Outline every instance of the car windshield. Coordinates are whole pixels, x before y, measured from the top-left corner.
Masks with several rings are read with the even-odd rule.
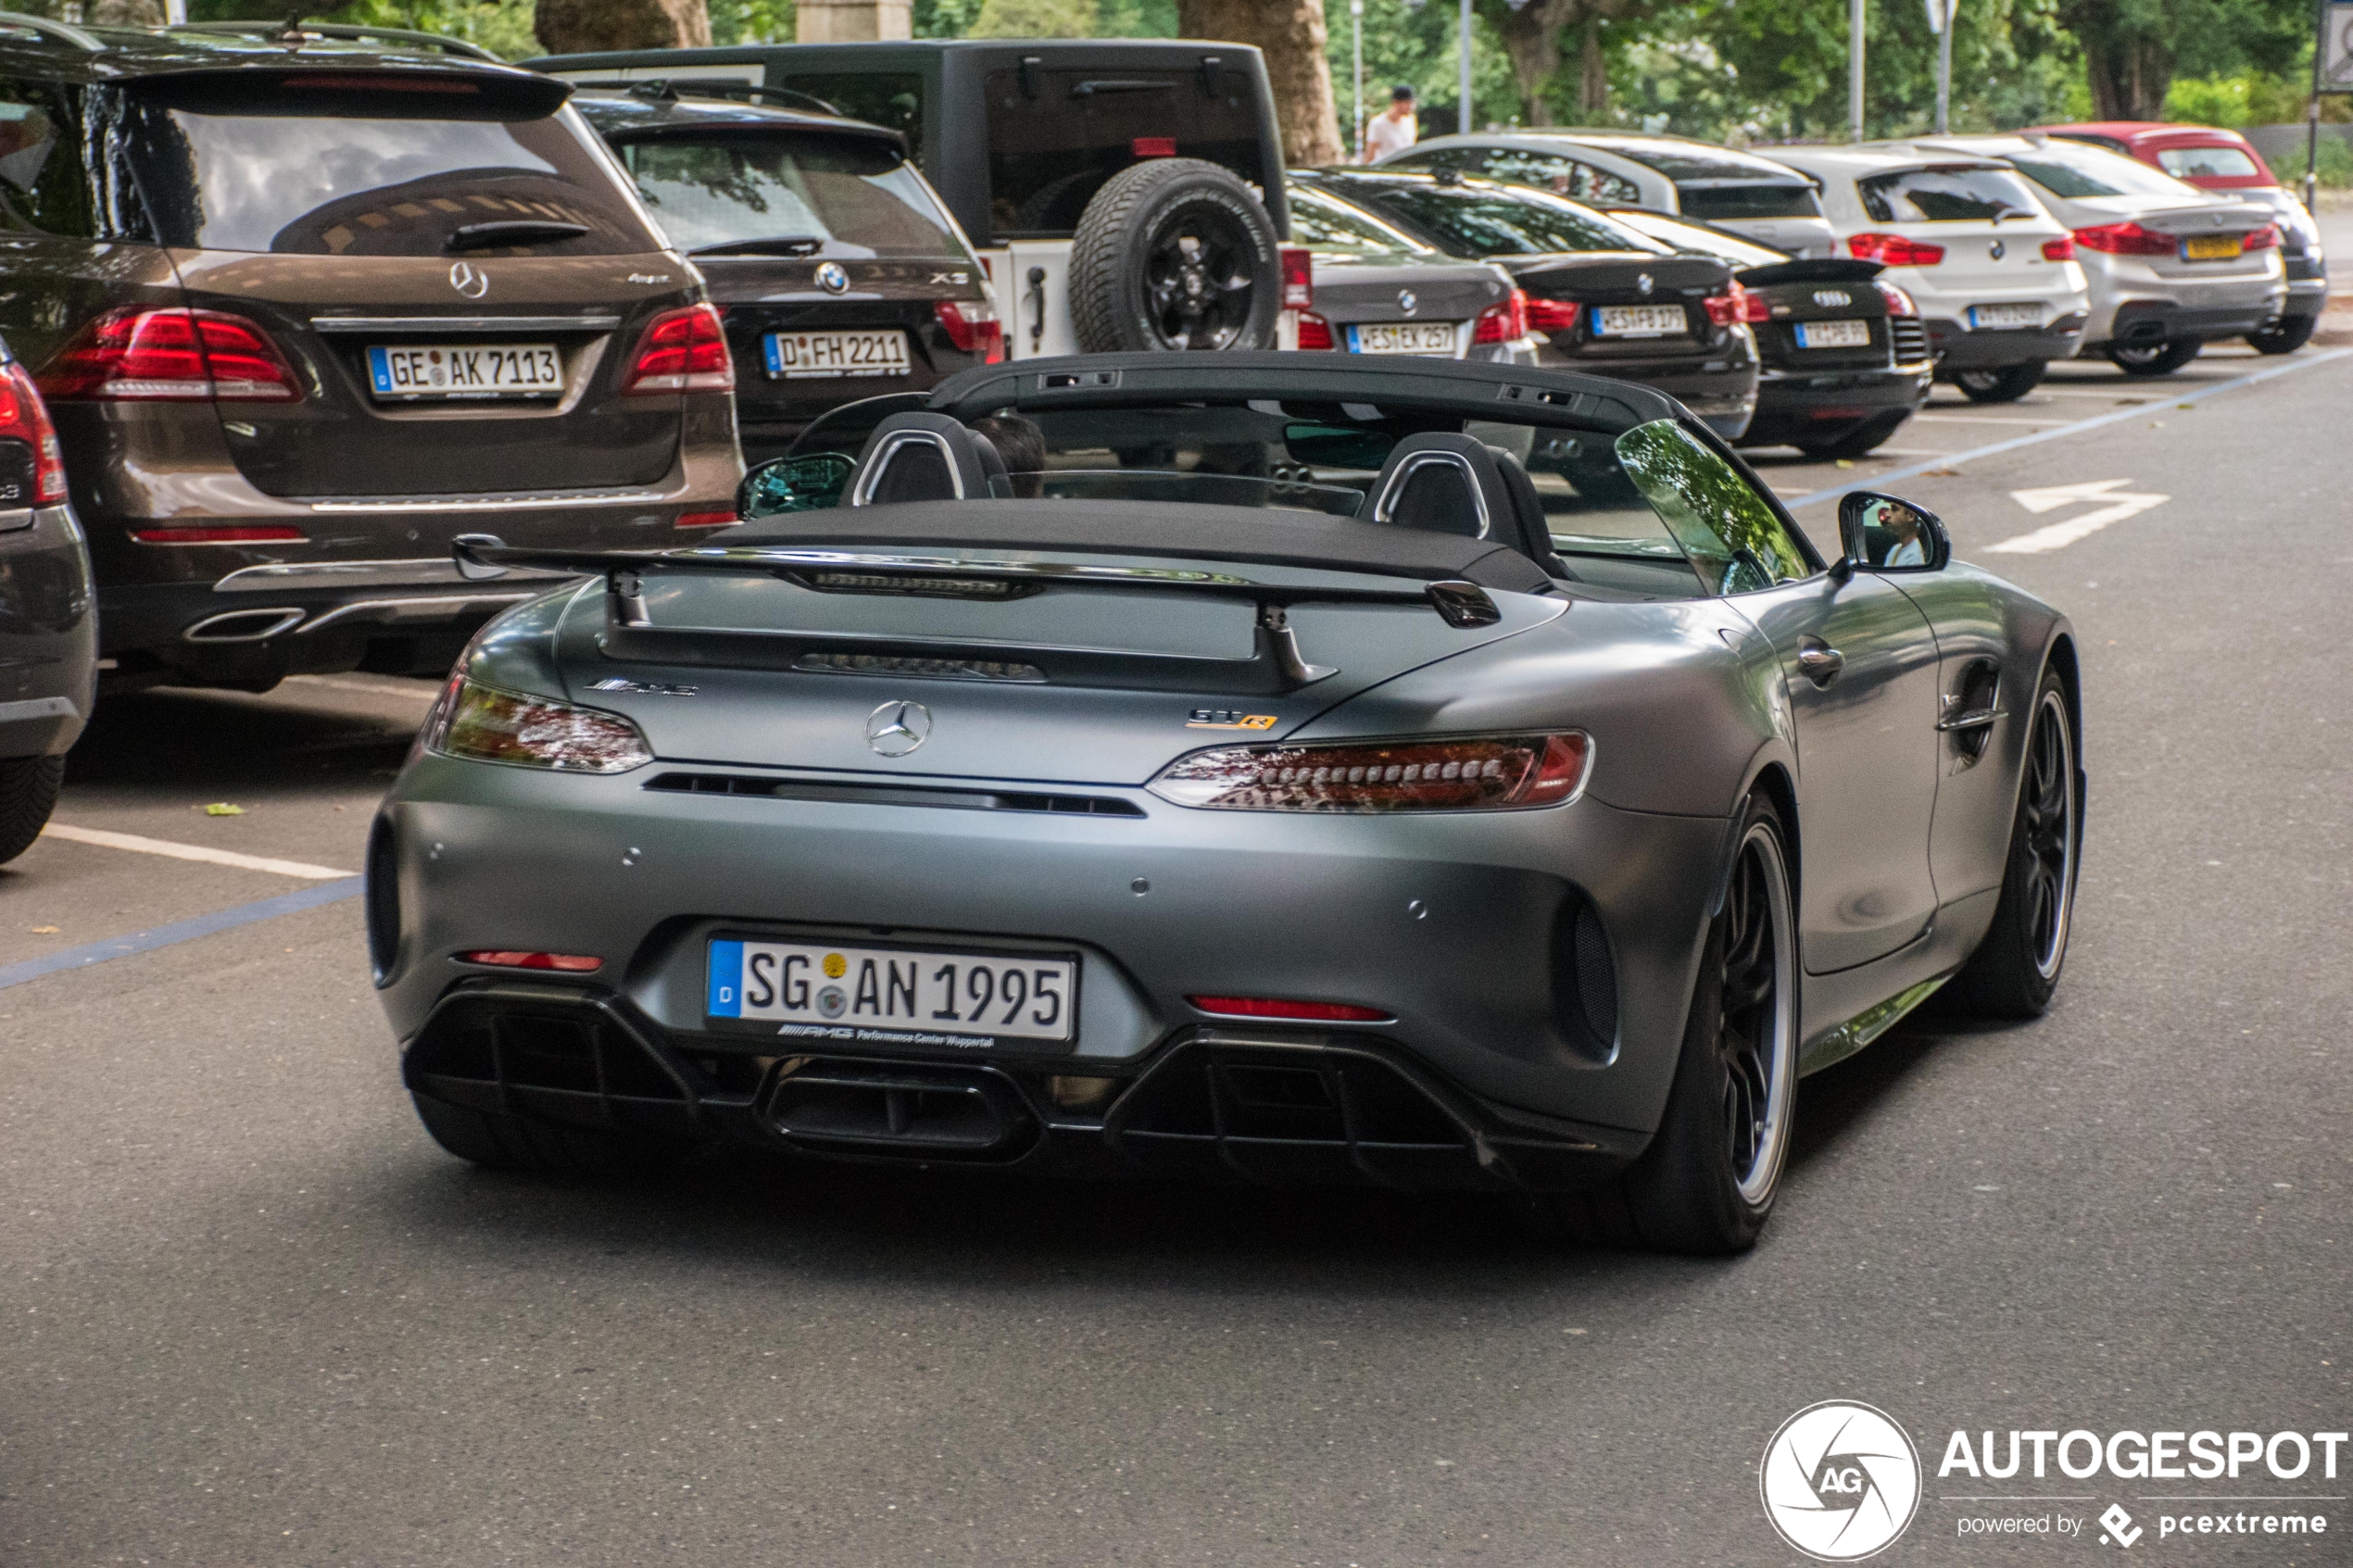
[[[2006,154],[2007,160],[2029,179],[2058,197],[2069,199],[2147,195],[2179,198],[2199,196],[2197,189],[2134,159],[2090,146],[2047,142],[2028,152]]]
[[[1341,186],[1341,193],[1434,241],[1439,247],[1461,257],[1614,251],[1667,254],[1668,248],[1581,205],[1535,190],[1488,186],[1366,181]]]
[[[1874,220],[1885,222],[1984,221],[2039,216],[2039,206],[2019,176],[2006,169],[1974,166],[1951,166],[1907,169],[1864,177],[1856,182],[1863,205]]]
[[[2231,178],[2260,177],[2262,171],[2246,153],[2237,148],[2223,146],[2189,146],[2160,149],[2156,155],[2159,165],[2165,172],[2185,179],[2196,177]]]
[[[1322,251],[1376,255],[1427,252],[1430,247],[1367,212],[1315,187],[1293,182],[1289,188],[1290,223],[1293,242]]]
[[[1765,220],[1793,218],[1820,218],[1821,211],[1818,196],[1810,184],[1766,182],[1678,185],[1679,205],[1685,215],[1709,221]]]
[[[794,253],[848,258],[963,255],[950,222],[915,170],[891,146],[867,138],[737,130],[654,136],[623,142],[617,149],[642,198],[675,244],[690,252],[772,239],[806,242]]]
[[[1808,574],[1814,568],[1772,505],[1706,442],[1673,420],[1656,420],[1622,433],[1354,404],[1259,401],[996,411],[966,421],[1000,457],[1008,472],[991,480],[991,496],[1006,502],[1161,501],[1250,508],[1271,528],[1297,521],[1356,518],[1371,528],[1372,499],[1397,444],[1417,434],[1468,434],[1529,479],[1552,547],[1584,585],[1657,599],[1743,592]],[[923,394],[895,394],[844,407],[812,423],[787,457],[753,476],[749,519],[838,506],[869,437],[884,417],[926,406]]]
[[[495,103],[468,101],[472,83],[452,82],[453,91],[371,92],[323,74],[289,80],[274,96],[257,90],[230,96],[214,88],[144,87],[126,107],[120,142],[157,241],[162,245],[215,250],[365,257],[434,256],[469,247],[467,230],[502,248],[527,246],[559,256],[644,254],[662,248],[585,124],[570,107],[541,115],[504,113]]]
[[[1684,252],[1715,257],[1742,269],[1783,263],[1792,257],[1786,253],[1711,228],[1645,210],[1613,211],[1613,219],[1651,237]]]

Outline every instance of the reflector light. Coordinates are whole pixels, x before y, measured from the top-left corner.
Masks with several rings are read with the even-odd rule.
[[[2042,254],[2045,259],[2056,262],[2075,259],[2075,238],[2070,234],[2045,241],[2041,247]]]
[[[1573,798],[1584,781],[1591,754],[1590,738],[1579,731],[1554,734],[1466,738],[1428,742],[1218,746],[1179,758],[1148,784],[1152,793],[1179,806],[1227,809],[1344,813],[1528,809],[1559,804]]]
[[[175,526],[132,530],[132,539],[144,545],[213,545],[263,543],[307,543],[307,535],[301,528],[289,525],[237,525],[233,526]]]
[[[994,364],[1004,360],[1002,324],[994,307],[983,301],[936,301],[935,313],[953,345],[962,352],[982,354],[984,363]]]
[[[1525,305],[1527,319],[1530,329],[1549,332],[1574,332],[1581,307],[1577,302],[1530,297]]]
[[[654,319],[645,331],[625,392],[632,395],[687,392],[733,392],[735,384],[732,362],[717,309],[707,302],[664,312]]]
[[[620,715],[507,692],[459,676],[454,678],[426,732],[429,747],[450,757],[521,766],[604,774],[623,772],[651,761],[653,753],[637,726]]]
[[[301,393],[289,366],[261,327],[241,317],[216,311],[126,307],[95,317],[44,368],[36,382],[49,399],[173,401],[299,401]]]
[[[2146,230],[2136,222],[2126,221],[2076,230],[2071,237],[2076,246],[2107,254],[2147,256],[2175,256],[2181,244],[2174,236]]]
[[[1393,1022],[1393,1014],[1384,1010],[1341,1003],[1190,995],[1185,999],[1195,1009],[1205,1013],[1236,1017],[1327,1022]]]
[[[1285,308],[1305,309],[1314,304],[1313,253],[1304,247],[1282,247],[1278,253],[1283,282],[1282,304]]]
[[[1529,300],[1524,291],[1515,288],[1505,299],[1482,310],[1475,321],[1473,343],[1510,343],[1526,336],[1529,330]]]
[[[1331,350],[1336,348],[1335,336],[1328,322],[1322,316],[1310,312],[1302,312],[1299,318],[1297,347],[1302,350]]]
[[[674,520],[673,525],[680,528],[702,528],[733,525],[741,521],[734,510],[695,512],[683,514]]]
[[[1944,247],[1915,241],[1895,233],[1866,232],[1850,236],[1847,243],[1851,255],[1858,258],[1876,261],[1887,266],[1930,266],[1941,263],[1944,256]]]
[[[462,962],[532,970],[580,972],[594,972],[601,967],[602,960],[594,956],[566,955],[534,951],[484,949],[461,952],[456,955]]]
[[[67,495],[67,483],[58,438],[36,387],[20,364],[12,361],[0,370],[0,438],[21,441],[33,449],[35,459],[33,495],[26,499],[32,505],[45,505],[64,500]]]
[[[1173,137],[1136,137],[1131,139],[1131,155],[1139,159],[1172,157],[1176,155],[1176,143]]]

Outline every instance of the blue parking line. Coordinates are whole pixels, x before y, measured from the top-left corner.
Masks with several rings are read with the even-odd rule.
[[[54,952],[44,957],[0,967],[0,988],[6,988],[47,975],[149,951],[242,926],[343,901],[360,895],[365,878],[355,876],[174,922],[153,929]]]
[[[2153,395],[2147,403],[1967,451],[1933,458],[1783,501],[1784,507],[1791,510],[1824,502],[1856,490],[1869,490],[1940,469],[2092,430],[2109,424],[2147,417],[2167,406],[2186,404],[2347,357],[2353,348],[2336,348],[2180,395]],[[2147,383],[2120,384],[2148,386]]]

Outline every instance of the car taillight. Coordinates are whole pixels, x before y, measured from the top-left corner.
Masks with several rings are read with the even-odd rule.
[[[33,493],[30,499],[33,505],[52,504],[67,498],[67,483],[58,438],[33,382],[20,364],[11,361],[0,372],[0,438],[21,441],[33,450],[35,464]]]
[[[1944,255],[1944,247],[1915,241],[1901,235],[1889,233],[1867,232],[1850,236],[1847,243],[1851,255],[1857,258],[1876,261],[1887,266],[1930,266],[1941,263]]]
[[[427,746],[454,758],[609,775],[630,771],[653,759],[651,749],[637,726],[620,715],[577,707],[548,698],[509,693],[461,676],[455,678],[428,730]]]
[[[131,535],[134,542],[146,545],[213,545],[307,542],[307,534],[300,527],[290,525],[230,525],[222,526],[180,525],[132,530]]]
[[[1422,742],[1221,746],[1182,757],[1150,782],[1151,791],[1179,806],[1249,810],[1364,813],[1534,808],[1559,804],[1574,797],[1586,776],[1592,743],[1581,732]]]
[[[2074,232],[2072,238],[2077,247],[2109,254],[2141,256],[2173,256],[2179,251],[2179,242],[2174,236],[2146,230],[2136,222],[2127,221],[2080,229]]]
[[[704,528],[728,526],[737,523],[740,520],[735,510],[714,510],[681,514],[673,520],[673,526],[680,528]]]
[[[594,956],[557,954],[535,951],[484,949],[464,951],[455,955],[461,961],[481,965],[572,972],[590,972],[601,968],[602,959]]]
[[[1302,312],[1298,321],[1297,345],[1300,350],[1333,350],[1336,346],[1335,336],[1327,320],[1319,315],[1310,312]]]
[[[1918,307],[1908,293],[1896,285],[1879,280],[1874,280],[1875,286],[1886,302],[1891,315],[1907,317],[1919,315]]]
[[[2075,238],[2070,234],[2045,241],[2040,249],[2045,259],[2057,262],[2075,259]]]
[[[1751,324],[1766,322],[1771,319],[1770,302],[1762,293],[1743,289],[1741,320]]]
[[[2276,225],[2267,224],[2246,234],[2242,244],[2242,251],[2253,251],[2279,246],[2282,243],[2281,232]]]
[[[1713,325],[1722,327],[1737,324],[1746,319],[1746,290],[1735,281],[1728,285],[1728,293],[1707,295],[1703,302],[1706,315]]]
[[[1383,1010],[1354,1004],[1282,999],[1189,995],[1186,1001],[1199,1011],[1224,1016],[1320,1022],[1390,1022],[1394,1015]]]
[[[1304,247],[1283,247],[1278,252],[1283,282],[1282,307],[1304,309],[1314,304],[1313,253]]]
[[[1567,333],[1575,332],[1581,307],[1576,302],[1531,297],[1527,300],[1526,314],[1529,329],[1554,333]]]
[[[735,383],[732,363],[718,310],[709,303],[702,303],[663,312],[650,322],[645,332],[624,392],[631,395],[690,392],[733,392]]]
[[[981,354],[984,363],[993,364],[1004,361],[1003,328],[994,307],[984,301],[936,301],[935,313],[953,345],[962,352]]]
[[[1505,299],[1482,310],[1476,320],[1473,343],[1510,343],[1526,336],[1529,329],[1529,302],[1524,291],[1512,289]]]
[[[208,310],[127,307],[105,313],[90,321],[41,371],[36,382],[47,398],[75,400],[206,401],[211,400],[294,402],[303,395],[291,370],[266,332],[258,324],[235,315]]]

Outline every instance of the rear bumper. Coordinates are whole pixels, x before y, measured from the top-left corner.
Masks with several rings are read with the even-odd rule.
[[[1926,364],[1909,367],[1840,372],[1767,371],[1760,380],[1756,410],[1743,439],[1743,445],[1759,445],[1801,441],[1834,441],[1843,434],[1876,421],[1899,420],[1917,409],[1929,397],[1932,377]]]
[[[2070,358],[2078,350],[2086,319],[2080,311],[2036,329],[1991,329],[1973,332],[1954,320],[1929,318],[1926,324],[1938,371],[1998,368],[2030,362]]]
[[[93,707],[96,671],[96,619],[88,564],[81,533],[68,506],[33,508],[27,522],[8,527],[9,521],[28,514],[0,512],[0,759],[63,754],[80,735]]]
[[[2284,296],[2278,282],[2255,280],[2250,286],[2230,292],[2239,296],[2216,300],[2209,289],[2207,303],[2188,307],[2171,298],[2128,298],[2114,302],[2105,316],[2096,310],[2082,337],[2086,353],[2113,344],[2151,345],[2173,340],[2229,338],[2255,331],[2282,314]]]

